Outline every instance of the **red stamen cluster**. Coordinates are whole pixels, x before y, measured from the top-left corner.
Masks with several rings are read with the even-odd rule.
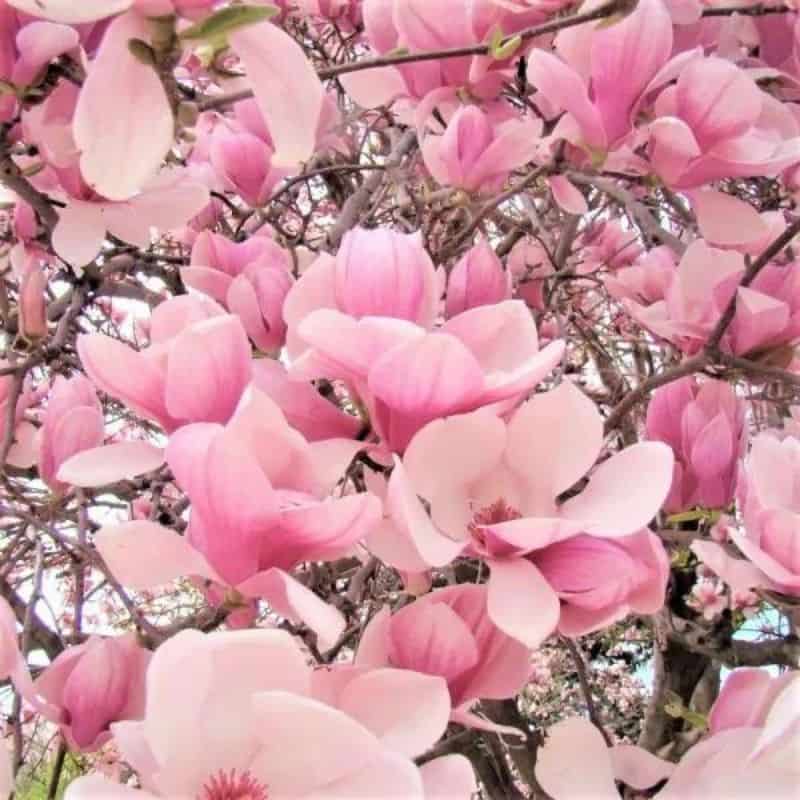
[[[212,775],[204,786],[197,800],[268,800],[268,795],[266,787],[251,776],[249,772],[245,772],[238,776],[235,769],[227,773],[221,770],[216,775]]]

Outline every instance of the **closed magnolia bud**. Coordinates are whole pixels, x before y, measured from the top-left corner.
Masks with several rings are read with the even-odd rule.
[[[472,308],[496,303],[511,298],[511,288],[510,275],[505,270],[502,263],[487,242],[483,240],[469,250],[456,265],[450,274],[447,286],[447,293],[445,307],[445,316],[449,318]]]
[[[336,258],[334,280],[334,289],[337,305],[344,312],[354,317],[383,316],[409,320],[426,326],[432,323],[438,303],[437,280],[434,266],[423,246],[420,233],[404,234],[384,229],[366,229],[356,228],[345,235]]]
[[[20,282],[19,319],[19,330],[22,336],[28,339],[36,339],[43,338],[47,333],[47,324],[45,294],[47,279],[43,269],[37,265],[31,265],[25,273]]]
[[[62,713],[62,732],[72,748],[87,751],[98,749],[110,736],[109,725],[115,721],[140,718],[144,710],[144,676],[151,654],[139,646],[134,634],[112,638],[91,637],[85,644],[65,650],[36,680],[36,692]]]

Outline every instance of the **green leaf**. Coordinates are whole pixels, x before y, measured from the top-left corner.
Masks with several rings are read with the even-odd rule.
[[[522,37],[517,35],[498,44],[497,46],[490,49],[490,55],[497,60],[505,60],[511,57],[518,50],[522,43]]]
[[[181,39],[196,40],[216,40],[229,34],[238,29],[259,23],[269,19],[279,13],[279,9],[273,6],[232,5],[221,9],[215,13],[184,30],[180,35]]]

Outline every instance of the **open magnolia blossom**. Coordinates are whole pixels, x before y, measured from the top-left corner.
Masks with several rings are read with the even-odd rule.
[[[462,756],[458,762],[417,768],[411,758],[427,751],[445,730],[450,704],[444,680],[411,672],[383,669],[366,672],[343,686],[335,704],[317,694],[313,674],[299,645],[281,631],[246,631],[207,635],[186,630],[158,649],[147,671],[147,704],[141,721],[114,724],[113,731],[125,759],[136,769],[143,787],[141,792],[96,776],[78,779],[68,788],[67,799],[159,797],[211,800],[293,798],[397,797],[425,799],[427,783],[455,798],[467,800],[475,787]],[[419,705],[411,706],[400,701],[404,692],[419,698]],[[184,670],[192,669],[193,681],[185,681]],[[392,694],[396,702],[384,702]]]
[[[412,439],[401,461],[397,456],[386,494],[391,524],[381,526],[367,544],[374,553],[405,572],[444,566],[463,554],[481,558],[490,568],[487,603],[489,616],[500,629],[530,647],[536,647],[558,626],[562,612],[567,626],[592,627],[588,618],[595,615],[606,624],[640,605],[645,613],[661,606],[666,575],[661,545],[645,537],[627,550],[624,538],[639,532],[657,512],[669,490],[674,462],[670,449],[660,442],[639,443],[611,457],[592,472],[587,486],[564,502],[558,500],[593,468],[602,448],[602,421],[592,402],[568,380],[524,402],[506,421],[487,410],[437,420],[423,427]],[[608,559],[608,572],[619,584],[606,579],[607,590],[588,595],[584,582],[599,556]],[[564,577],[558,562],[563,558],[575,571],[572,578]],[[580,577],[580,563],[585,553],[587,574]],[[571,619],[574,605],[581,623]],[[563,612],[558,596],[566,600]]]
[[[800,563],[800,0],[0,0],[0,780],[0,800],[409,800],[714,800],[798,797]]]
[[[302,562],[333,559],[345,554],[375,526],[380,518],[380,502],[369,493],[337,497],[329,496],[340,476],[362,444],[353,440],[333,439],[310,443],[288,425],[278,406],[254,388],[245,397],[227,427],[208,423],[186,426],[171,437],[166,460],[193,505],[186,537],[145,520],[106,526],[97,536],[97,547],[121,584],[137,590],[160,585],[187,574],[234,590],[228,599],[235,604],[240,597],[264,598],[278,614],[310,625],[326,648],[334,644],[345,628],[342,615],[287,572]]]

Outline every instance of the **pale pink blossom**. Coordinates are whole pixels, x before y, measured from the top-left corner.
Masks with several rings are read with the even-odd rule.
[[[181,269],[181,276],[185,284],[215,299],[239,318],[248,335],[262,352],[275,353],[283,346],[287,334],[282,312],[284,301],[293,283],[291,273],[292,263],[290,254],[266,236],[255,236],[245,242],[235,243],[220,235],[205,231],[199,234],[193,245],[190,266]]]
[[[314,311],[304,318],[296,331],[309,349],[291,365],[291,373],[299,379],[336,378],[347,382],[367,409],[372,426],[386,448],[401,453],[418,430],[433,420],[490,405],[497,413],[512,409],[559,363],[563,355],[564,341],[555,341],[540,350],[536,327],[528,309],[519,301],[511,300],[468,310],[449,319],[442,327],[430,332],[406,320],[371,316],[358,320],[336,311],[325,309]]]
[[[678,188],[692,188],[721,178],[776,174],[800,161],[800,126],[789,109],[772,96],[761,90],[746,71],[727,60],[716,56],[690,58],[680,71],[677,82],[662,91],[655,102],[656,120],[649,125],[649,157],[654,169],[665,182]]]
[[[533,396],[505,421],[487,410],[435,420],[416,432],[401,460],[396,456],[386,499],[394,530],[384,528],[366,544],[385,561],[408,570],[443,566],[462,554],[480,557],[489,565],[488,615],[498,628],[532,648],[537,646],[560,624],[561,598],[575,606],[575,624],[592,628],[600,617],[618,619],[640,603],[637,594],[642,589],[642,605],[656,611],[662,601],[665,580],[664,555],[655,551],[649,537],[631,541],[629,550],[620,539],[638,533],[659,510],[671,483],[673,458],[670,449],[658,442],[639,443],[616,454],[593,470],[587,487],[559,505],[557,497],[578,482],[595,464],[602,448],[602,421],[593,403],[567,380],[554,390]],[[610,570],[618,570],[619,582],[597,585],[585,604],[589,612],[581,621],[581,592],[586,590],[597,555],[607,557]],[[598,536],[599,544],[581,547]],[[579,534],[587,534],[586,539],[569,541]],[[603,539],[613,540],[615,547],[607,547]],[[546,551],[560,544],[564,550]]]
[[[739,285],[745,270],[744,256],[738,252],[710,247],[703,239],[697,239],[689,246],[674,273],[663,299],[644,305],[636,301],[627,301],[626,305],[634,319],[657,335],[673,343],[685,353],[693,354],[702,349],[732,298],[736,296],[736,312],[720,343],[724,351],[738,355],[750,355],[793,342],[800,334],[800,270],[773,263],[766,265],[747,288]]]
[[[653,796],[659,800],[700,800],[711,797],[773,797],[788,800],[795,797],[800,774],[797,757],[800,734],[800,678],[795,671],[775,680],[762,670],[739,670],[731,675],[710,712],[710,735],[692,748],[677,765],[663,761],[637,747],[620,745],[608,749],[599,731],[586,719],[574,718],[562,721],[549,729],[545,746],[538,754],[536,772],[537,780],[554,800],[616,800],[619,796],[615,782],[616,778],[636,790],[645,790],[668,778],[666,786]],[[582,769],[574,769],[575,750],[581,754]]]
[[[572,64],[545,49],[534,49],[528,56],[527,75],[537,94],[557,109],[566,112],[560,119],[553,133],[553,138],[563,138],[590,151],[603,153],[614,148],[632,129],[635,112],[650,83],[670,57],[673,41],[671,20],[661,0],[641,0],[630,14],[617,24],[586,29],[590,36],[581,49],[588,53],[588,63],[581,63],[568,52]]]
[[[506,119],[495,119],[476,106],[463,106],[457,110],[449,120],[445,129],[439,134],[428,133],[422,141],[422,153],[426,168],[439,184],[463,189],[469,192],[490,192],[499,190],[511,172],[529,162],[538,154],[542,123],[513,117]]]
[[[344,555],[379,522],[380,502],[368,493],[334,498],[329,495],[362,443],[340,438],[309,443],[288,425],[279,408],[267,397],[254,389],[250,390],[227,427],[209,423],[187,426],[171,436],[166,457],[178,484],[193,502],[189,528],[185,537],[152,523],[141,521],[106,526],[95,541],[116,578],[131,588],[150,588],[184,575],[198,576],[236,590],[239,596],[265,598],[276,612],[291,619],[303,621],[318,633],[325,646],[331,646],[343,630],[344,618],[287,572],[302,562],[334,559]]]
[[[157,422],[168,432],[188,423],[203,421],[224,423],[230,418],[251,378],[251,351],[244,328],[236,316],[228,315],[211,299],[195,296],[173,297],[156,308],[151,316],[151,342],[148,348],[138,351],[120,341],[99,333],[80,335],[77,346],[84,370],[98,388],[116,398],[133,411]]]
[[[800,495],[798,477],[800,473],[800,440],[790,436],[780,439],[767,432],[756,437],[740,473],[737,495],[744,521],[744,531],[730,527],[729,537],[746,559],[735,558],[721,545],[714,542],[696,541],[691,547],[699,558],[736,591],[762,587],[793,595],[800,595]]]
[[[214,800],[236,797],[264,800],[275,797],[328,798],[387,795],[419,800],[425,798],[424,778],[411,759],[427,751],[445,731],[450,705],[444,679],[391,669],[371,671],[348,682],[335,703],[315,695],[312,672],[299,645],[287,633],[271,629],[204,635],[196,631],[183,631],[158,648],[147,672],[147,703],[142,721],[115,724],[112,729],[121,755],[138,772],[143,788],[138,792],[97,775],[78,778],[67,789],[68,800],[95,798],[208,798]],[[475,780],[465,793],[450,795],[458,800],[468,800]],[[412,695],[418,702],[405,702]]]
[[[345,235],[335,258],[325,254],[320,255],[304,272],[287,296],[284,308],[284,318],[288,326],[288,344],[291,355],[299,355],[305,348],[297,329],[311,313],[323,309],[335,309],[355,319],[366,317],[386,317],[413,322],[426,328],[432,327],[437,315],[441,292],[440,278],[422,242],[421,234],[405,234],[385,229],[366,229],[356,228]]]
[[[93,385],[84,375],[76,374],[68,379],[57,375],[48,397],[47,408],[43,418],[39,448],[38,467],[39,475],[54,492],[63,492],[67,486],[56,477],[62,463],[75,454],[101,445],[104,438],[104,420],[102,408]]]

